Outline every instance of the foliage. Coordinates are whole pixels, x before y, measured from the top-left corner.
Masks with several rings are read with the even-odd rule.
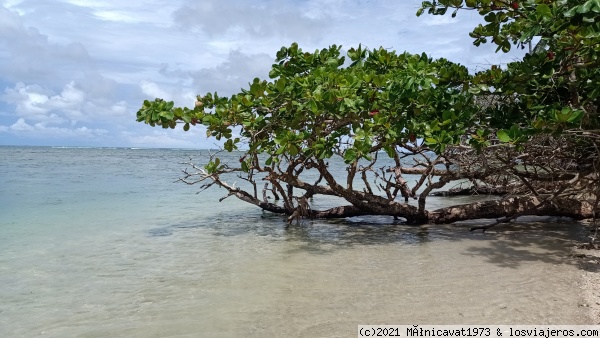
[[[491,118],[490,122],[493,127],[515,126],[510,131],[501,130],[498,135],[503,141],[522,141],[534,133],[559,133],[578,124],[582,129],[597,129],[600,122],[595,111],[600,99],[600,61],[599,57],[600,35],[600,0],[564,0],[558,1],[536,0],[518,1],[514,0],[492,1],[424,1],[419,14],[427,10],[430,14],[441,15],[451,8],[455,14],[460,9],[478,11],[484,18],[486,24],[479,24],[470,34],[476,46],[490,41],[498,46],[498,50],[509,51],[512,45],[523,48],[533,41],[538,41],[535,49],[521,60],[507,65],[506,69],[494,66],[474,76],[473,82],[487,89],[476,94],[501,94],[504,99],[501,104],[487,111]]]
[[[525,196],[551,196],[531,207],[524,204],[512,209],[498,209],[500,213],[515,215],[547,209],[557,198],[573,198],[573,188],[585,190],[578,198],[598,197],[598,179],[594,167],[598,161],[600,76],[598,53],[600,48],[600,0],[525,0],[435,0],[423,2],[417,14],[445,15],[451,9],[453,18],[461,10],[476,10],[485,20],[470,33],[475,45],[492,42],[503,52],[536,43],[536,47],[521,60],[470,74],[465,67],[445,59],[379,49],[351,48],[344,57],[339,45],[306,53],[295,43],[278,51],[268,80],[256,79],[231,98],[209,93],[198,97],[194,109],[175,108],[173,103],[159,99],[145,102],[137,114],[138,121],[171,129],[181,122],[185,131],[198,124],[205,125],[208,136],[222,141],[226,151],[243,150],[239,168],[222,162],[216,156],[200,171],[201,177],[227,189],[229,193],[267,210],[298,216],[323,217],[344,217],[359,214],[383,214],[405,217],[410,223],[456,221],[452,210],[426,211],[425,199],[434,190],[454,181],[469,180],[476,187],[485,186]],[[317,193],[341,197],[350,203],[349,208],[312,211],[305,200]],[[235,171],[254,185],[254,193],[249,193],[227,185],[219,175]],[[334,179],[327,167],[327,159],[340,157],[347,166],[348,177],[344,185]],[[420,193],[418,208],[394,200],[399,192],[407,199]],[[313,183],[302,182],[298,175],[305,170],[318,172],[319,179]],[[273,188],[264,187],[262,200],[257,195],[257,173]],[[384,152],[396,166],[377,169],[376,165]],[[267,202],[266,190],[284,199],[283,207]],[[401,174],[419,174],[420,178],[411,189]],[[355,176],[362,177],[363,190],[353,189]],[[410,165],[402,160],[408,153],[414,157]],[[469,206],[464,206],[472,215],[482,216]],[[374,192],[369,181],[379,188],[381,193]],[[302,190],[302,195],[294,194],[293,188]]]
[[[295,45],[279,50],[270,75],[273,80],[269,82],[256,79],[245,89],[230,98],[219,97],[216,93],[199,96],[195,110],[177,109],[165,112],[165,107],[173,106],[160,101],[146,102],[138,114],[138,121],[172,126],[174,121],[185,122],[184,128],[201,120],[208,129],[209,136],[226,139],[225,150],[238,149],[241,142],[248,142],[251,153],[264,153],[269,155],[267,165],[281,156],[328,158],[339,152],[348,164],[359,158],[369,159],[372,152],[382,149],[393,155],[394,145],[423,137],[438,148],[458,141],[467,124],[471,124],[477,113],[471,103],[474,95],[463,93],[463,87],[469,83],[471,77],[466,68],[443,59],[433,60],[426,55],[399,54],[384,49],[368,50],[361,47],[347,51],[351,64],[345,67],[346,58],[340,54],[340,47],[334,46],[307,54]],[[241,127],[241,138],[233,137],[234,127]]]

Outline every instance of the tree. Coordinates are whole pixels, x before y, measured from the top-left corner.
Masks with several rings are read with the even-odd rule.
[[[145,102],[137,114],[137,121],[172,129],[181,122],[185,131],[198,124],[206,125],[208,136],[224,141],[224,151],[243,151],[238,164],[225,163],[214,153],[204,168],[190,163],[194,171],[186,171],[182,181],[189,184],[203,183],[203,189],[216,185],[226,189],[228,193],[265,210],[287,215],[290,222],[302,218],[332,218],[365,215],[386,215],[404,218],[408,224],[447,223],[478,218],[497,218],[496,222],[479,228],[484,229],[522,215],[546,215],[567,216],[579,219],[593,217],[600,193],[598,174],[600,136],[598,114],[600,72],[597,67],[600,48],[600,0],[578,1],[481,1],[424,1],[417,14],[443,15],[449,10],[478,10],[488,24],[476,27],[471,34],[477,46],[490,40],[506,53],[513,46],[522,47],[538,39],[535,50],[505,68],[496,66],[472,75],[467,68],[447,60],[380,49],[351,48],[344,58],[336,45],[313,52],[303,52],[296,43],[280,49],[270,72],[270,81],[255,79],[248,88],[230,97],[220,97],[217,93],[198,96],[194,109],[174,107],[173,103],[159,99]],[[426,209],[427,197],[450,183],[470,182],[468,192],[485,192],[503,197],[433,210]],[[323,210],[311,209],[310,199],[319,194],[341,197],[346,204]],[[347,174],[343,180],[336,178],[327,164],[337,159],[344,162]],[[234,173],[249,182],[249,190],[228,184],[224,177]],[[419,175],[419,179],[411,186],[402,175]],[[302,178],[305,173],[313,173],[311,182]],[[454,189],[445,194],[465,192]]]

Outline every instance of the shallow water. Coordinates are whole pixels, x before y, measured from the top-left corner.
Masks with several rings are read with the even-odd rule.
[[[301,225],[286,227],[282,219],[231,199],[219,204],[217,200],[224,192],[214,189],[195,196],[196,188],[173,183],[188,156],[199,156],[199,151],[109,149],[68,149],[0,147],[0,336],[162,337],[305,336],[337,337],[354,336],[358,324],[591,324],[580,295],[577,262],[569,255],[574,241],[584,238],[586,230],[576,224],[549,220],[500,226],[483,234],[467,232],[469,225],[411,227],[395,223],[388,217],[357,218],[346,220],[305,222]],[[431,198],[432,205],[461,203],[462,199]],[[327,205],[330,201],[317,199],[316,204]]]

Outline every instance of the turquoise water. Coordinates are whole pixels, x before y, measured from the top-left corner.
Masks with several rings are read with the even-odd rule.
[[[352,336],[358,324],[447,324],[451,323],[488,324],[567,324],[590,323],[581,305],[577,263],[570,258],[569,248],[586,234],[582,226],[566,222],[527,223],[502,227],[485,234],[467,232],[468,225],[406,227],[386,217],[369,217],[323,222],[318,220],[287,228],[281,217],[263,213],[254,207],[231,198],[219,203],[224,191],[214,188],[197,195],[198,187],[175,183],[189,156],[201,163],[206,160],[206,151],[192,150],[22,147],[0,147],[0,336],[96,337],[235,336]],[[432,206],[462,203],[470,198],[455,199],[431,198]],[[316,205],[330,205],[333,200],[316,199]]]

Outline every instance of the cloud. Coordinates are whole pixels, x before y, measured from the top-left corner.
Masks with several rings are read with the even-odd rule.
[[[92,91],[86,91],[78,84],[73,81],[64,86],[58,94],[49,89],[36,84],[32,85],[27,85],[23,83],[18,83],[12,88],[6,88],[0,99],[5,102],[14,106],[17,116],[25,118],[36,122],[51,123],[59,123],[66,122],[73,124],[81,121],[88,122],[102,120],[103,116],[107,119],[112,118],[117,114],[123,113],[124,101],[112,102],[105,102],[106,100],[101,98],[97,99],[89,96]]]
[[[7,129],[16,132],[30,132],[34,131],[34,127],[26,123],[24,119],[20,118],[17,122]]]
[[[76,128],[67,128],[47,126],[45,123],[36,123],[32,125],[27,123],[24,118],[19,118],[15,123],[8,127],[4,126],[0,129],[1,132],[11,132],[19,135],[41,139],[49,139],[82,138],[82,137],[95,139],[106,135],[109,131],[102,129],[97,129],[89,128],[84,126]]]
[[[255,77],[259,77],[263,79],[268,79],[268,74],[274,61],[274,57],[265,53],[251,55],[245,54],[238,50],[231,50],[225,61],[213,68],[206,68],[190,72],[190,77],[192,78],[194,87],[199,89],[203,92],[211,92],[216,91],[225,95],[230,95],[239,91],[242,87],[246,88],[249,82],[251,82]]]
[[[162,98],[166,100],[170,100],[170,94],[168,93],[164,90],[159,87],[156,83],[148,81],[142,81],[140,84],[141,89],[143,93],[149,97]]]
[[[206,0],[204,1],[185,1],[183,6],[174,12],[174,21],[184,29],[199,28],[210,36],[232,35],[237,36],[249,36],[257,38],[262,38],[270,36],[278,36],[286,38],[293,38],[301,32],[306,36],[313,36],[316,40],[327,24],[325,18],[312,18],[304,14],[302,2],[283,0],[250,1],[238,0]]]
[[[191,106],[195,100],[196,95],[216,91],[222,95],[230,95],[238,92],[256,77],[267,79],[275,57],[265,53],[257,54],[246,54],[238,50],[231,50],[221,62],[213,67],[202,68],[195,70],[186,70],[164,63],[160,65],[159,72],[166,80],[160,82],[147,79],[140,81],[139,86],[142,93],[149,99],[162,98],[168,101],[175,101],[177,105]]]
[[[3,131],[24,132],[31,129],[24,124],[30,120],[39,132],[46,127],[45,134],[63,132],[70,136],[83,135],[86,131],[75,126],[82,122],[100,124],[108,122],[116,117],[125,116],[123,109],[125,99],[118,91],[119,84],[103,76],[95,61],[90,55],[83,43],[60,36],[51,37],[41,33],[39,29],[29,26],[25,22],[25,17],[34,17],[48,15],[60,9],[68,9],[67,13],[77,14],[81,20],[86,17],[85,12],[74,6],[57,2],[55,7],[49,6],[47,2],[25,1],[21,3],[14,2],[8,5],[17,6],[19,10],[0,6],[0,83],[8,84],[0,95],[0,104],[5,103],[6,110],[2,112]],[[54,25],[65,26],[66,20],[55,20]],[[6,117],[12,109],[12,121]],[[49,125],[60,126],[50,130]]]
[[[160,98],[169,101],[174,101],[177,106],[191,106],[195,102],[196,94],[194,91],[189,88],[176,85],[166,84],[160,84],[146,80],[140,82],[139,86],[146,99],[152,100],[156,98]]]
[[[0,6],[0,53],[3,57],[0,66],[0,78],[10,81],[32,82],[39,83],[51,83],[55,81],[64,81],[80,76],[91,69],[92,61],[85,47],[80,42],[58,43],[51,43],[46,35],[40,33],[38,29],[25,26],[17,12],[8,9]]]
[[[435,57],[445,57],[475,69],[485,64],[498,64],[514,57],[493,53],[493,46],[475,48],[467,34],[482,19],[476,14],[461,12],[456,19],[430,16],[414,17],[421,1],[371,0],[206,0],[95,0],[0,0],[0,144],[47,144],[62,140],[73,144],[123,146],[214,147],[214,139],[206,139],[201,127],[187,133],[177,130],[157,130],[135,122],[135,113],[145,99],[163,98],[184,106],[191,106],[197,94],[217,91],[221,95],[229,95],[239,91],[256,77],[266,79],[277,50],[294,42],[307,51],[324,48],[332,44],[343,45],[345,50],[359,44],[371,48],[381,47],[415,53],[426,52]]]

